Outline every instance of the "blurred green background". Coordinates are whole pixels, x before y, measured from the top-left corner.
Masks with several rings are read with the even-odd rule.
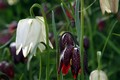
[[[54,41],[54,37],[52,27],[52,10],[54,11],[55,15],[56,26],[58,34],[58,38],[63,31],[67,31],[71,32],[76,38],[76,32],[74,16],[75,16],[74,10],[75,0],[0,0],[0,46],[2,46],[2,48],[0,48],[0,63],[3,61],[7,61],[10,65],[11,63],[14,70],[14,77],[11,78],[11,80],[37,80],[39,72],[39,58],[39,54],[40,52],[38,50],[36,55],[31,61],[30,67],[30,71],[27,71],[27,59],[21,58],[16,63],[14,59],[15,56],[12,55],[16,55],[11,52],[10,44],[15,41],[15,35],[18,21],[21,19],[28,18],[30,17],[29,8],[35,3],[39,3],[43,8],[46,14],[47,19],[49,27],[49,31],[50,33],[49,37],[52,43],[55,44]],[[89,69],[88,77],[90,73],[90,72],[96,69],[97,67],[97,54],[96,56],[97,51],[102,51],[108,36],[115,22],[118,21],[114,27],[111,34],[110,35],[105,48],[101,61],[102,66],[102,70],[105,71],[109,79],[110,80],[119,80],[120,72],[120,26],[120,6],[117,14],[108,14],[102,15],[102,13],[100,7],[99,0],[95,1],[91,0],[85,0],[85,30],[85,35],[89,40],[89,49],[87,50],[88,58],[88,71]],[[50,80],[56,80],[56,65],[55,61],[56,57],[55,49],[53,49],[53,50],[50,54],[50,70],[49,77],[50,75]],[[47,62],[46,58],[45,60],[45,55],[46,51],[45,50],[42,54],[41,52],[42,58],[42,79],[40,80],[45,80],[45,66]],[[62,1],[64,2],[67,7],[68,8],[64,7],[67,16],[69,20],[67,21],[64,13],[60,5]],[[69,72],[65,77],[64,75],[64,80],[73,80],[72,75],[70,70]],[[39,8],[34,8],[34,14],[37,16],[42,16]],[[10,3],[9,1],[13,1],[13,4],[12,2]],[[19,63],[21,62],[21,59],[23,63]],[[93,5],[89,5],[93,3]],[[89,7],[89,8],[86,7],[90,6]],[[66,28],[68,27],[69,29]]]

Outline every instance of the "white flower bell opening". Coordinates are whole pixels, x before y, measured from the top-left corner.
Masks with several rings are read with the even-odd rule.
[[[45,23],[43,17],[34,17],[36,18],[32,18],[24,19],[20,20],[17,27],[16,38],[16,50],[17,48],[16,54],[20,54],[19,53],[22,48],[23,52],[24,57],[25,57],[27,56],[29,52],[34,53],[35,53],[35,52],[37,48],[38,47],[42,53],[43,50],[45,50],[45,46],[40,42],[44,42],[46,45],[46,34]],[[50,41],[49,40],[49,45],[52,49],[53,47]]]
[[[90,75],[89,80],[108,80],[107,75],[105,74],[106,73],[101,70],[95,70],[93,71],[92,71]]]
[[[105,14],[105,10],[107,13],[117,13],[118,12],[119,0],[100,0],[100,6],[103,14]]]

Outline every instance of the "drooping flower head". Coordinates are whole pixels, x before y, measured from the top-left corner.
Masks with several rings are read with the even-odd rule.
[[[58,71],[58,75],[62,69],[63,76],[64,74],[65,76],[68,72],[71,66],[72,75],[73,73],[73,78],[76,79],[79,72],[80,72],[80,67],[81,69],[80,64],[80,57],[79,48],[76,47],[75,44],[74,40],[71,33],[67,32],[65,32],[60,38],[60,61]]]
[[[45,46],[40,42],[42,42],[46,44],[46,36],[45,23],[43,17],[37,17],[33,18],[23,19],[18,22],[18,24],[16,36],[16,50],[17,48],[16,54],[18,54],[22,48],[23,52],[24,57],[25,57],[27,56],[29,52],[34,53],[36,52],[37,47],[39,48],[41,52],[44,50],[45,50]],[[52,45],[49,41],[49,45],[52,49]]]

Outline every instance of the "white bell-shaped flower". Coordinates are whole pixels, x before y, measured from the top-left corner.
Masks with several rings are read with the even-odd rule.
[[[45,46],[40,42],[44,42],[46,45],[46,34],[45,23],[43,17],[35,17],[37,18],[33,18],[23,19],[18,22],[16,37],[16,50],[17,48],[16,54],[18,54],[22,48],[23,52],[24,57],[25,57],[27,56],[29,52],[35,53],[37,47],[39,48],[41,52],[46,49],[45,48]],[[49,45],[52,49],[53,47],[50,41],[49,40]]]
[[[95,70],[93,71],[92,71],[90,75],[89,80],[108,80],[107,75],[105,74],[106,73],[101,70]]]
[[[118,12],[119,0],[100,0],[100,6],[103,14],[104,14],[106,10],[107,13],[117,13]]]

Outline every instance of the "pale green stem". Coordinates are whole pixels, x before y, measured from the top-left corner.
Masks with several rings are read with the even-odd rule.
[[[101,51],[97,51],[97,56],[98,66],[98,70],[101,70]]]
[[[39,80],[41,80],[41,74],[42,66],[42,62],[41,59],[42,61],[41,57],[42,58],[40,54],[39,57],[40,61],[39,66]]]
[[[57,80],[60,80],[60,76],[57,71],[59,62],[59,57],[58,53],[59,55],[58,50],[58,41],[56,28],[54,15],[54,12],[52,10],[52,21],[53,31],[55,38],[56,50],[56,68]]]
[[[109,39],[113,30],[115,26],[118,21],[115,21],[115,22],[112,27],[109,33],[105,43],[104,46],[102,50],[102,56],[107,45]]]
[[[92,38],[93,32],[92,33],[92,28],[89,16],[88,15],[87,10],[86,12],[86,16],[85,14],[86,21],[88,25],[89,34],[90,42],[90,51],[92,54],[91,53],[92,57],[92,69],[96,68],[95,67],[95,58],[94,49],[93,45],[94,45]]]
[[[100,80],[100,76],[101,64],[101,51],[97,51],[97,55],[98,67],[98,80]]]
[[[84,11],[82,11],[84,8],[84,0],[80,0],[81,2],[81,27],[80,25],[81,31],[80,42],[80,46],[81,60],[81,67],[82,71],[81,76],[81,80],[84,80],[84,64],[83,60],[84,58],[84,54],[83,43],[84,29]]]

